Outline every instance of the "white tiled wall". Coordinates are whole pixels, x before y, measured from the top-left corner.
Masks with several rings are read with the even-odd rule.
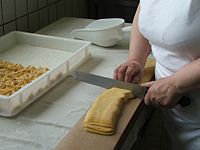
[[[0,36],[4,35],[3,34],[3,27],[1,25],[0,30]]]
[[[57,10],[57,5],[51,5],[51,7],[50,5],[48,9],[49,17],[49,23],[55,22],[57,19],[57,13],[56,8]]]
[[[39,28],[46,27],[44,26],[48,25],[48,19],[45,18],[48,18],[48,8],[41,8],[43,9],[39,10]]]
[[[29,30],[30,32],[34,32],[38,30],[39,28],[39,26],[38,17],[39,19],[38,15],[38,11],[34,12],[30,14],[29,15]]]
[[[38,7],[41,8],[47,6],[47,0],[38,0]]]
[[[28,31],[29,30],[28,21],[28,16],[24,16],[18,19],[17,20],[17,30],[24,31]]]
[[[68,16],[82,17],[83,18],[87,17],[87,1],[89,0],[65,0],[65,15]]]
[[[57,18],[61,18],[63,15],[64,13],[65,15],[65,2],[63,1],[61,1],[57,3],[57,8],[59,8],[57,11]]]
[[[28,0],[28,12],[32,12],[37,10],[38,8],[38,0]]]
[[[79,17],[86,18],[87,16],[87,1],[89,0],[0,0],[0,36],[14,30],[17,30],[30,32],[34,32],[43,27],[65,16],[74,17]]]
[[[23,16],[27,14],[27,0],[16,0],[15,2],[16,16],[17,18]]]
[[[4,24],[3,23],[2,16],[2,3],[0,3],[0,25]]]
[[[73,0],[65,0],[65,16],[73,16]]]
[[[87,0],[0,0],[0,36],[14,30],[26,31],[30,32],[34,32],[43,27],[65,16],[83,17],[87,17]]]
[[[7,23],[14,20],[15,18],[15,1],[13,0],[2,0],[1,4],[2,2],[2,7],[3,19],[3,23]]]
[[[7,33],[11,31],[16,30],[16,22],[14,21],[12,21],[8,23],[4,26],[4,32]]]

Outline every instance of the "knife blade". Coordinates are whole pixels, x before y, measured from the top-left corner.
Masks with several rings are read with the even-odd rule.
[[[146,87],[138,85],[139,84],[134,84],[121,81],[112,79],[110,78],[105,77],[96,75],[95,74],[91,74],[83,72],[78,71],[73,74],[74,79],[85,82],[98,86],[108,89],[114,87],[130,90],[135,94],[135,96],[141,99],[144,99],[144,97],[148,89]]]
[[[83,72],[77,71],[71,76],[76,80],[77,80],[92,84],[94,85],[108,89],[114,87],[121,88],[125,89],[130,90],[134,93],[135,96],[141,99],[145,99],[144,98],[148,90],[148,88],[140,85],[139,84],[135,84],[113,79],[97,75]],[[183,107],[190,105],[191,101],[188,97],[184,96],[182,96],[179,101],[178,104],[179,104]]]

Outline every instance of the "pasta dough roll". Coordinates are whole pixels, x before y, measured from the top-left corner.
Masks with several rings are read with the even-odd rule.
[[[88,111],[84,121],[84,130],[92,132],[107,135],[113,134],[118,114],[120,113],[123,105],[125,103],[131,98],[133,98],[133,95],[131,91],[123,89],[116,88],[112,88],[107,90],[106,90],[99,96],[98,96],[96,100],[93,104],[89,111]]]
[[[123,105],[131,99],[135,98],[134,97],[133,93],[131,91],[114,87],[113,88],[105,90],[102,94],[98,96],[87,113],[84,120],[83,124],[84,130],[94,133],[99,134],[106,135],[110,135],[114,134],[115,130],[115,127],[117,123],[117,118],[122,110],[123,109]],[[146,65],[145,64],[145,69],[143,77],[140,83],[150,81],[152,78],[154,74],[155,60],[153,59],[148,59]]]

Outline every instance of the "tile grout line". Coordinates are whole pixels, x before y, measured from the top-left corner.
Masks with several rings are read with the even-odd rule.
[[[48,24],[50,24],[49,21],[50,23],[49,18],[49,6],[47,7],[48,11]],[[48,0],[47,1],[47,6],[48,4]]]
[[[14,5],[15,17],[14,21],[15,23],[15,30],[18,30],[17,23],[17,19],[16,21],[17,16],[16,12],[17,14],[16,7],[16,0],[14,0]]]
[[[27,14],[22,17],[28,16],[27,17],[27,29],[28,27],[27,31],[30,32],[29,17],[28,10],[28,0],[26,0],[27,10]]]
[[[39,0],[37,0],[37,13],[38,11],[37,15],[37,19],[38,21],[37,26],[37,30],[41,29],[40,28],[40,27],[39,23],[40,25],[39,20]],[[34,30],[34,32],[35,32],[35,31]]]
[[[3,7],[2,0],[0,0],[1,6],[1,11],[2,15],[1,13],[2,19],[2,26],[1,24],[3,31],[3,36],[5,33],[4,25],[3,12]]]
[[[39,20],[39,0],[37,0],[37,7],[38,15],[37,13],[38,17],[37,21],[38,19],[38,30],[40,27],[39,23],[40,25]]]

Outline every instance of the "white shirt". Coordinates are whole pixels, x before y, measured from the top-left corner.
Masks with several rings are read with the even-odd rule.
[[[157,79],[171,75],[181,68],[185,65],[191,62],[200,56],[200,0],[140,0],[140,6],[141,6],[138,23],[140,31],[146,39],[148,39],[151,45],[152,52],[157,62],[156,65],[156,70],[155,74]],[[192,101],[191,105],[184,108],[178,106],[174,109],[170,110],[163,110],[166,123],[169,133],[174,134],[173,132],[177,132],[177,134],[171,136],[176,144],[175,148],[186,150],[190,150],[191,148],[200,149],[200,129],[193,134],[194,126],[200,128],[200,91],[195,91],[188,94]],[[194,136],[198,138],[198,142],[190,139],[194,137]],[[182,128],[179,130],[174,128]]]
[[[161,76],[167,76],[175,72],[183,66],[188,63],[200,56],[200,44],[198,46],[194,45],[200,43],[200,4],[200,0],[140,0],[141,8],[139,19],[139,28],[142,33],[150,42],[152,46],[152,51],[155,57],[162,72],[160,72]]]

